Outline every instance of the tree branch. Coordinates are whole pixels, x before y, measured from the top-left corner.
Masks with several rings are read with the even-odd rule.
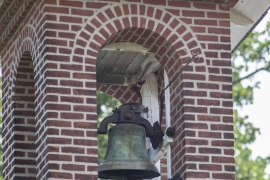
[[[232,82],[232,85],[234,85],[242,81],[243,80],[248,78],[252,76],[260,71],[264,70],[269,71],[269,67],[268,66],[263,68],[258,69],[251,73],[247,75]]]

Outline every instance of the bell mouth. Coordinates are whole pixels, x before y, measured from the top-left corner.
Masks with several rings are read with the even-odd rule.
[[[99,178],[111,179],[124,180],[134,180],[149,179],[154,178],[160,176],[160,174],[156,172],[152,171],[144,170],[126,170],[120,169],[122,170],[110,170],[102,171],[98,173]]]
[[[125,179],[130,180],[143,179],[147,179],[154,178],[160,176],[160,174],[155,166],[147,161],[143,160],[136,161],[132,160],[127,160],[124,162],[119,160],[116,160],[112,161],[105,161],[100,164],[98,168],[98,172],[99,178],[112,179],[112,178],[121,180]]]
[[[99,164],[98,169],[98,174],[99,178],[109,179],[126,180],[134,180],[149,179],[161,176],[156,166],[151,162],[146,149],[145,142],[145,131],[144,127],[135,124],[127,123],[122,124],[118,124],[109,130],[107,151],[104,160]]]

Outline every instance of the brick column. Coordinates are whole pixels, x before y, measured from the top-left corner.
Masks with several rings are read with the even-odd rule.
[[[14,170],[15,175],[14,179],[19,179],[36,180],[36,148],[35,141],[36,143],[35,130],[35,118],[34,99],[35,101],[34,92],[34,76],[32,58],[29,52],[25,52],[22,57],[20,61],[16,78],[15,86],[14,105],[14,112],[13,110],[14,118],[14,163],[16,166]]]
[[[37,127],[37,140],[38,162],[37,166],[38,170],[37,179],[57,178],[72,179],[97,179],[97,136],[96,131],[97,127],[96,104],[96,91],[95,68],[95,64],[87,64],[83,62],[77,62],[69,55],[64,54],[70,49],[64,46],[68,44],[68,39],[58,39],[48,36],[46,42],[47,49],[53,49],[64,53],[53,53],[47,52],[45,57],[46,64],[44,74],[45,83],[42,96],[37,108],[40,109],[38,116],[40,118]],[[55,34],[65,34],[65,32],[56,30]],[[49,28],[58,26],[58,24],[50,24]],[[58,48],[54,46],[58,43]]]

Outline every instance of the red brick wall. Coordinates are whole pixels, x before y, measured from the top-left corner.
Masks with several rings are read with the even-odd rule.
[[[139,88],[135,86],[129,86],[111,85],[98,85],[97,88],[97,90],[104,92],[114,97],[120,101],[123,104],[131,102],[137,103],[141,103],[141,97]]]
[[[5,179],[9,179],[14,176],[14,164],[10,164],[15,159],[13,141],[14,130],[15,108],[12,104],[15,100],[13,99],[15,83],[19,80],[16,76],[19,71],[18,66],[23,53],[29,51],[32,57],[35,76],[35,90],[36,158],[36,169],[37,179],[59,178],[74,179],[97,179],[96,92],[97,88],[117,98],[122,102],[140,102],[140,95],[138,90],[131,87],[109,86],[96,86],[96,59],[99,49],[110,43],[125,42],[133,42],[148,48],[155,56],[168,73],[170,80],[189,59],[192,53],[200,53],[200,62],[191,64],[171,86],[171,111],[172,125],[177,129],[172,146],[172,174],[179,172],[184,180],[193,178],[202,179],[234,179],[234,171],[230,171],[234,165],[232,105],[231,88],[230,41],[229,6],[221,1],[202,2],[152,1],[145,0],[134,1],[82,1],[46,0],[37,2],[33,8],[22,7],[29,12],[27,18],[21,20],[22,25],[12,35],[8,29],[3,33],[12,39],[8,42],[1,36],[0,45],[6,45],[1,54],[3,62],[3,119],[4,173]],[[14,29],[15,25],[9,28]]]
[[[15,85],[14,104],[13,119],[14,117],[14,137],[13,141],[14,145],[14,159],[13,161],[16,166],[14,170],[15,174],[15,179],[36,179],[36,148],[35,141],[36,143],[35,128],[35,110],[34,99],[35,101],[34,92],[34,80],[33,65],[31,56],[29,52],[25,52],[20,61],[17,73]]]

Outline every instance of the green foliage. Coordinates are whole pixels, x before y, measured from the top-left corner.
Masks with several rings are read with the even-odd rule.
[[[111,114],[112,114],[112,110],[121,105],[121,103],[116,99],[105,93],[103,93],[99,91],[97,91],[97,112],[99,117],[105,117]]]
[[[261,64],[262,64],[261,67],[265,70],[269,72],[270,70],[269,52],[270,48],[270,22],[268,22],[266,27],[264,31],[260,32],[254,32],[250,33],[250,34],[238,48],[236,51],[233,55],[233,60],[234,62],[238,56],[239,58],[239,56],[243,59],[244,63],[240,66],[241,70],[245,71],[249,70],[250,66],[249,64],[252,63],[256,63],[252,65]],[[260,69],[259,67],[257,70]]]
[[[98,121],[98,128],[99,126],[101,121],[106,117],[112,114],[112,110],[121,105],[121,103],[116,99],[112,97],[105,93],[98,91],[97,94],[97,103]],[[98,135],[98,159],[100,163],[103,160],[106,153],[108,137],[107,135]],[[109,128],[112,126],[110,123]]]
[[[270,62],[269,58],[270,40],[270,23],[269,21],[265,30],[261,32],[255,32],[251,33],[247,39],[242,43],[233,55],[232,61],[233,75],[233,99],[236,106],[241,107],[246,104],[253,104],[253,92],[254,88],[259,88],[259,83],[261,82],[256,82],[252,85],[244,86],[242,82],[247,79],[252,79],[256,73],[262,71],[266,71],[270,72]],[[255,159],[251,159],[252,152],[247,146],[252,143],[256,140],[256,135],[260,133],[260,129],[255,127],[252,123],[248,122],[248,116],[240,117],[236,109],[234,112],[235,140],[236,175],[236,180],[270,180],[270,176],[265,173],[266,166],[270,163],[270,156],[263,158],[259,156]],[[244,77],[240,75],[245,74]],[[241,61],[240,63],[237,61]]]
[[[256,139],[256,134],[261,132],[260,131],[259,128],[254,127],[253,124],[247,121],[248,117],[248,116],[243,117],[239,117],[238,113],[235,109],[234,112],[234,125],[235,127],[239,127],[241,128],[236,128],[234,132],[235,133],[235,137],[237,141],[235,142],[235,146],[237,149],[241,149],[244,146],[248,144],[253,143]]]
[[[249,86],[245,87],[240,83],[235,83],[237,84],[233,85],[233,100],[236,106],[238,106],[242,107],[243,105],[252,104],[253,102],[253,88],[255,87]]]
[[[256,139],[256,133],[260,133],[259,128],[254,127],[253,124],[247,121],[248,117],[247,116],[243,118],[238,116],[238,112],[234,109],[234,117],[235,133],[235,137],[236,163],[236,174],[237,180],[269,180],[270,178],[266,178],[265,169],[267,165],[268,162],[269,164],[270,157],[265,158],[259,157],[258,156],[255,160],[251,159],[252,151],[246,146],[249,144],[253,143]]]

